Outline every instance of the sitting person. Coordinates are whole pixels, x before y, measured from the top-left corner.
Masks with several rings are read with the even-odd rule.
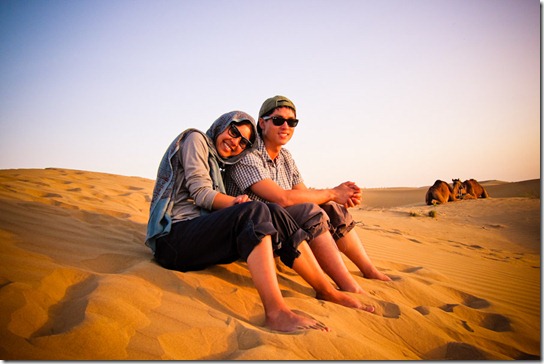
[[[358,205],[361,200],[361,190],[354,182],[345,182],[332,189],[308,189],[304,183],[300,173],[289,151],[283,147],[293,136],[297,122],[295,105],[287,98],[279,95],[265,100],[259,112],[257,145],[255,150],[244,157],[235,165],[227,166],[225,184],[229,195],[247,194],[252,200],[276,203],[284,207],[304,230],[310,234],[309,244],[323,270],[345,291],[360,293],[362,289],[349,273],[341,257],[339,251],[346,255],[359,269],[366,278],[390,281],[389,277],[381,272],[374,266],[357,234],[354,229],[355,223],[347,208]]]
[[[284,209],[277,205],[248,200],[247,195],[231,196],[226,195],[220,169],[226,165],[232,165],[252,150],[256,137],[255,123],[251,116],[238,110],[221,115],[211,126],[206,133],[193,129],[188,129],[175,138],[162,158],[153,192],[147,229],[146,244],[153,252],[156,262],[165,268],[184,272],[204,269],[210,265],[230,263],[240,259],[245,260],[264,307],[265,313],[265,325],[273,330],[289,332],[301,329],[331,330],[325,325],[305,315],[298,314],[289,309],[281,294],[276,274],[274,257],[275,253],[286,265],[291,267],[317,291],[316,297],[346,306],[373,311],[373,307],[364,305],[357,300],[335,289],[321,269],[306,242],[308,236]]]

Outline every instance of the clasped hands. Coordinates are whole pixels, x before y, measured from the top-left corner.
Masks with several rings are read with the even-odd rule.
[[[334,201],[343,205],[347,208],[354,207],[358,205],[362,202],[362,190],[353,182],[349,181],[341,184],[334,188],[337,191],[338,195]]]

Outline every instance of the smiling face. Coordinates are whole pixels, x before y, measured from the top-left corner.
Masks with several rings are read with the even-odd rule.
[[[218,154],[223,158],[227,158],[235,156],[240,154],[244,149],[240,144],[242,137],[246,139],[251,141],[252,133],[252,129],[250,125],[244,123],[237,125],[232,124],[228,127],[220,134],[217,136],[215,144]],[[241,137],[236,137],[237,134],[234,128],[236,128],[240,134]]]
[[[272,119],[265,120],[261,117],[259,120],[259,124],[262,131],[261,135],[266,144],[272,146],[283,146],[290,140],[294,133],[295,129],[294,127],[290,127],[286,122],[279,126],[274,126]],[[294,119],[296,118],[294,110],[288,107],[278,107],[270,115],[270,117],[281,117],[285,119]]]

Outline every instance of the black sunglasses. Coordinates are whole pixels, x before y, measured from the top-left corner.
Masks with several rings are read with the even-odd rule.
[[[233,124],[231,124],[228,130],[229,135],[233,138],[240,138],[239,146],[243,149],[250,148],[252,147],[252,142],[247,139],[244,137],[242,135],[238,128]]]
[[[288,125],[290,127],[296,127],[298,123],[299,119],[290,118],[292,119],[286,119],[282,117],[276,116],[267,116],[262,118],[265,120],[272,120],[272,121],[275,126],[282,126],[286,121]]]

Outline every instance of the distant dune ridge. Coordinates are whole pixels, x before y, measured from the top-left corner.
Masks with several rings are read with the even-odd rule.
[[[359,299],[377,306],[373,314],[314,299],[314,290],[295,273],[284,266],[278,273],[281,290],[291,308],[306,312],[331,327],[333,332],[303,331],[291,334],[280,334],[263,328],[263,309],[245,262],[214,266],[202,271],[184,273],[163,269],[153,261],[151,252],[144,244],[150,198],[154,182],[148,179],[93,172],[53,168],[0,170],[0,358],[35,360],[117,359],[252,360],[345,360],[540,359],[540,180],[516,182],[480,181],[492,198],[460,201],[437,206],[426,206],[424,200],[427,187],[368,189],[363,190],[363,205],[351,210],[357,222],[356,230],[375,264],[394,280],[387,282],[364,279],[350,260],[345,262],[366,291]]]

